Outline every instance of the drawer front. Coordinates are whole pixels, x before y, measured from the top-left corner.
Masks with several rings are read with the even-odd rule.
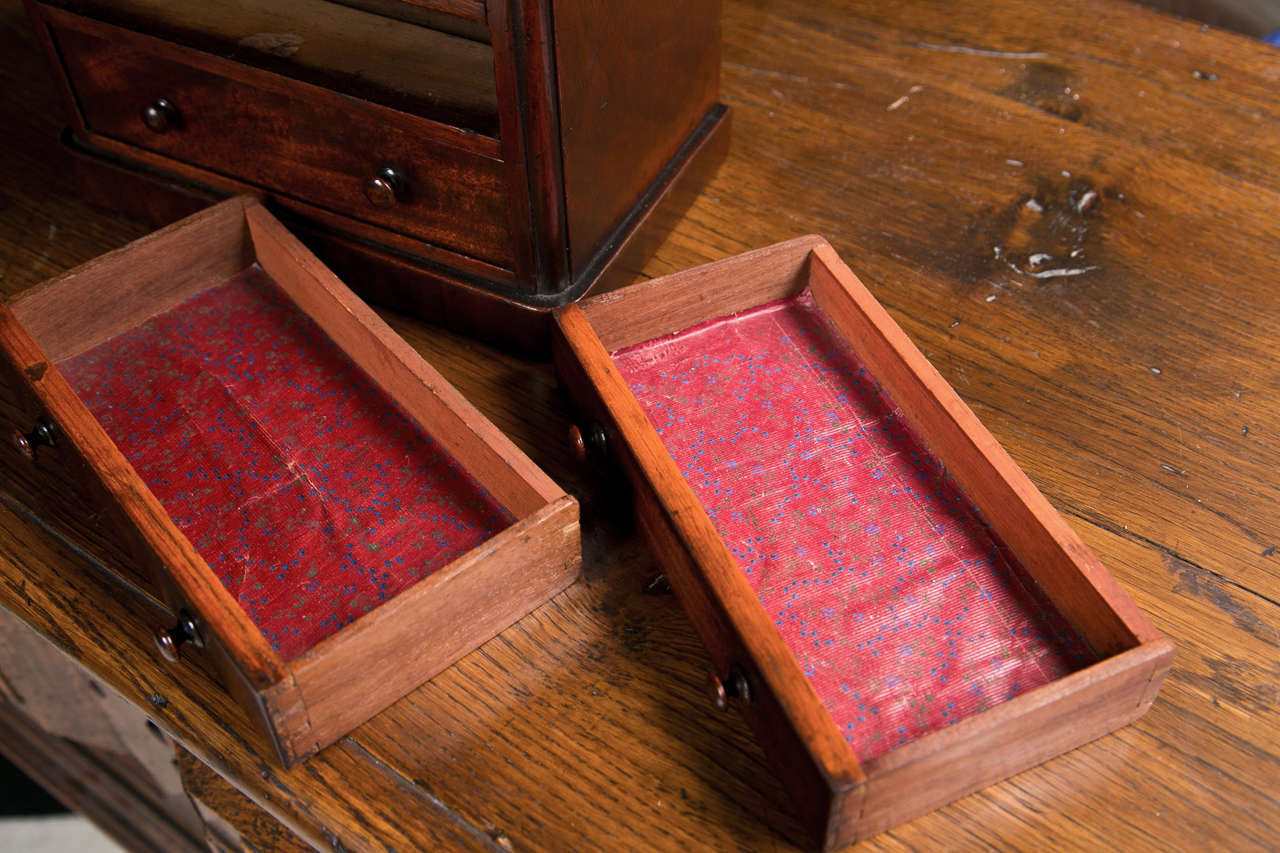
[[[366,2],[347,0],[114,0],[46,0],[48,5],[209,54],[484,135],[497,136],[499,127],[494,58],[486,28],[397,0]]]
[[[94,23],[83,24],[59,13],[51,26],[88,130],[473,257],[508,268],[514,265],[502,160],[441,141],[456,132],[422,119],[171,45],[159,40]],[[476,137],[476,148],[487,147],[492,141]]]
[[[100,487],[96,475],[69,443],[33,388],[54,368],[45,361],[23,359],[13,341],[22,332],[7,310],[0,310],[0,491],[17,500],[56,531],[116,575],[115,580],[126,583],[154,602],[160,597],[144,558],[142,546]]]

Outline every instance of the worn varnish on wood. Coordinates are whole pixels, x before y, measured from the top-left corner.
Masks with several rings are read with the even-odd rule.
[[[8,398],[27,402],[8,418],[10,429],[26,433],[38,422],[52,425],[54,444],[26,448],[36,469],[72,467],[115,516],[171,613],[194,615],[199,637],[287,765],[325,746],[563,588],[575,577],[580,559],[576,504],[251,199],[233,199],[30,291],[0,312]],[[332,458],[337,482],[298,494],[313,497],[310,515],[275,486],[277,481],[324,482],[325,456],[315,437],[288,436],[305,418],[306,394],[346,398],[318,426],[342,431],[342,405],[385,407],[373,420],[389,421],[391,433],[347,436],[360,462],[388,468],[412,462],[419,483],[442,474],[443,504],[406,480],[409,491],[360,510],[362,468],[340,454]],[[372,573],[374,562],[348,554],[334,528],[365,525],[386,523],[381,514],[415,506],[414,518],[400,518],[383,542],[386,557],[417,564],[379,570],[386,589],[344,614],[329,606],[344,598],[342,572]],[[255,349],[235,335],[260,335],[258,355],[265,360],[282,346],[296,362],[284,374],[244,369]],[[451,545],[419,547],[450,512],[462,527]],[[377,445],[394,433],[410,443],[377,464]],[[260,281],[246,291],[242,277],[222,285],[253,262]],[[142,376],[150,362],[150,387],[133,389],[124,373]],[[343,387],[326,388],[318,371],[336,370]],[[254,395],[282,396],[279,410],[261,407]],[[203,476],[230,502],[219,510],[216,489],[194,484]],[[270,486],[262,494],[246,494],[256,477]],[[200,360],[219,367],[182,374]],[[343,495],[341,482],[355,476],[354,491]],[[244,435],[256,441],[237,459]],[[187,362],[164,349],[179,344]],[[305,592],[321,609],[295,600]],[[164,404],[196,395],[173,410]]]
[[[557,364],[586,415],[601,421],[608,445],[631,477],[643,528],[709,650],[717,678],[738,700],[815,835],[827,850],[864,838],[1129,723],[1149,707],[1172,660],[1173,646],[1156,631],[980,423],[823,240],[802,238],[560,309]],[[851,441],[829,447],[811,436],[844,426],[840,438],[883,432],[859,445],[873,460],[849,462]],[[862,383],[878,383],[886,399],[867,386],[868,411],[852,410],[853,376],[864,364]],[[942,465],[982,520],[961,508],[937,466]],[[870,415],[894,403],[923,448],[894,425],[894,414]],[[977,641],[977,660],[965,661],[947,649]],[[885,544],[879,551],[880,524],[908,528]],[[992,666],[1009,674],[1004,680],[988,675]],[[1053,631],[1059,613],[1071,627]],[[867,510],[841,509],[862,500]]]
[[[727,133],[726,108],[718,102],[720,0],[691,0],[677,7],[634,0],[491,0],[487,3],[300,0],[271,4],[224,0],[202,6],[144,0],[25,0],[37,36],[63,91],[66,143],[77,159],[83,195],[162,225],[177,203],[241,193],[259,193],[295,218],[306,241],[341,274],[379,269],[380,275],[354,278],[357,290],[373,301],[523,350],[547,351],[551,307],[582,296],[678,183],[680,196],[717,164]]]

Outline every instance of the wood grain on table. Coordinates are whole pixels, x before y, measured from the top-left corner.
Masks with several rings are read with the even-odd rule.
[[[872,840],[865,848],[1268,849],[1280,844],[1280,294],[1280,52],[1262,43],[1162,16],[1120,0],[849,3],[725,0],[722,99],[735,110],[730,153],[719,173],[641,269],[614,271],[614,278],[655,276],[806,233],[823,233],[1179,651],[1153,710],[1132,726]],[[242,714],[204,673],[161,667],[150,650],[148,613],[88,577],[83,558],[11,508],[0,508],[0,602],[74,655],[251,798],[317,845],[357,849],[790,849],[799,836],[788,802],[739,718],[716,714],[702,694],[706,657],[674,598],[642,592],[652,566],[608,480],[575,465],[565,436],[571,415],[548,365],[523,361],[408,319],[386,319],[558,481],[582,500],[585,579],[338,743],[291,772],[270,765],[264,744],[241,738]],[[6,130],[0,162],[0,291],[9,296],[148,230],[80,203],[57,140],[58,100],[15,0],[0,2],[0,117]]]

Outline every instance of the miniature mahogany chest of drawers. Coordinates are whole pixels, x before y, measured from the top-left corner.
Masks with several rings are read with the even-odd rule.
[[[109,205],[127,206],[138,193],[120,190],[148,178],[156,192],[184,190],[201,198],[247,192],[264,195],[331,266],[367,297],[415,315],[502,340],[503,324],[537,324],[549,307],[580,297],[722,121],[726,109],[717,103],[719,72],[719,1],[653,3],[646,0],[208,0],[28,0],[27,8],[66,95],[70,144],[81,166],[84,192]],[[166,207],[149,198],[150,213]]]
[[[1153,701],[1173,657],[1173,645],[1159,634],[949,386],[825,242],[811,236],[647,282],[557,309],[556,366],[587,421],[582,444],[618,460],[632,484],[640,526],[705,645],[713,668],[710,696],[718,706],[739,706],[792,796],[799,815],[823,849],[838,848],[882,831],[1098,737],[1139,717]]]
[[[100,567],[170,614],[154,638],[165,659],[215,667],[271,751],[287,766],[331,743],[566,587],[577,576],[580,558],[577,502],[557,486],[252,198],[237,196],[30,290],[0,309],[0,421],[8,438],[0,452],[6,490],[76,541],[75,515],[95,516],[95,528],[119,531],[123,543]]]

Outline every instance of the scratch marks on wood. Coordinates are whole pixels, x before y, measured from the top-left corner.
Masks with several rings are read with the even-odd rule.
[[[244,37],[237,43],[241,46],[249,48],[281,58],[288,58],[297,53],[303,43],[302,37],[292,33],[276,33],[260,32]]]
[[[976,258],[986,257],[982,268],[972,270],[976,278],[988,278],[1012,271],[1022,280],[1041,281],[1075,279],[1103,268],[1089,259],[1100,245],[1097,229],[1105,209],[1104,198],[1124,202],[1124,195],[1065,170],[1053,169],[1052,176],[1039,179],[1030,193],[1018,196],[1002,207],[991,210],[982,220],[975,221],[970,233]]]
[[[820,79],[799,75],[777,70],[730,62],[723,62],[721,67],[750,74],[784,80],[803,84],[820,86],[842,90],[851,90],[855,88],[853,84],[841,81]]]
[[[887,107],[887,111],[893,111],[899,108],[908,102],[911,95],[921,92],[925,88],[921,85],[913,85],[907,93],[897,99]]]
[[[1053,255],[1041,252],[1032,253],[1027,258],[1025,268],[1006,256],[1003,246],[996,245],[993,249],[993,256],[1004,263],[1008,268],[1020,275],[1041,280],[1082,275],[1101,268],[1095,265],[1080,267],[1059,267],[1048,269],[1036,269],[1053,259]],[[1078,256],[1075,252],[1071,252],[1072,257]]]
[[[1010,263],[1010,268],[1021,275],[1041,280],[1055,278],[1079,276],[1101,268],[1097,265],[1081,267],[1059,268],[1037,271],[1030,271],[1022,270]]]
[[[1005,59],[1038,60],[1050,59],[1052,55],[1039,51],[1007,51],[988,49],[956,44],[939,44],[924,42],[916,42],[915,47],[926,50]]]

